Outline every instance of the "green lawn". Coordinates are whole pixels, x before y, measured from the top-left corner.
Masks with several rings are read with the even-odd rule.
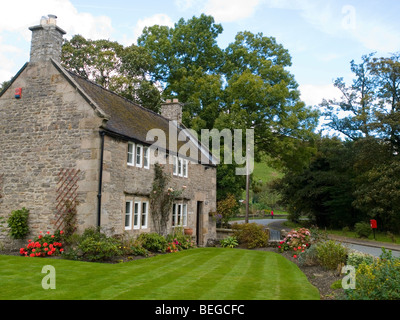
[[[85,299],[106,300],[110,299],[157,300],[284,300],[319,299],[319,291],[309,283],[306,277],[297,266],[277,253],[251,250],[215,248],[199,248],[118,264],[94,263],[73,261],[58,259],[21,257],[0,255],[0,299],[16,299],[20,300],[41,299],[57,299],[74,300]],[[41,273],[43,265],[52,265],[56,272],[56,289],[43,289],[41,283],[46,274]]]

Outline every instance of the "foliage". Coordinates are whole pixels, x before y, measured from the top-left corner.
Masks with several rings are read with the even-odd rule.
[[[302,253],[310,247],[311,243],[311,234],[309,230],[305,228],[298,228],[290,231],[282,241],[280,241],[278,248],[280,252],[290,251],[293,257],[296,258]]]
[[[188,249],[196,247],[195,246],[195,242],[192,237],[193,236],[184,234],[182,228],[176,227],[175,227],[173,233],[168,235],[166,239],[169,244],[173,243],[177,248],[179,250],[184,250]]]
[[[154,170],[155,174],[150,195],[150,205],[152,209],[152,217],[153,223],[157,232],[162,235],[166,235],[167,231],[167,227],[173,203],[177,196],[178,196],[183,192],[180,190],[175,190],[169,186],[168,188],[169,177],[163,170],[163,166],[157,163],[154,166]]]
[[[148,80],[148,76],[153,68],[152,61],[145,49],[133,45],[125,47],[118,43],[108,40],[94,40],[86,39],[80,35],[76,35],[70,40],[66,40],[62,48],[62,64],[68,69],[79,75],[96,83],[154,111],[158,111],[160,104],[160,92],[153,82]]]
[[[370,224],[369,224],[366,222],[359,222],[354,225],[354,227],[355,231],[358,237],[363,238],[367,238],[370,236],[372,232]]]
[[[364,264],[370,265],[371,264],[374,262],[374,257],[368,254],[363,253],[359,252],[350,252],[348,255],[346,263],[346,265],[352,266],[356,268],[357,269],[359,265]]]
[[[91,261],[102,261],[109,260],[116,256],[120,256],[122,252],[120,248],[121,244],[116,238],[109,237],[105,234],[101,232],[100,228],[86,228],[80,238],[78,244],[79,254],[79,258]]]
[[[269,234],[267,230],[265,230],[263,226],[255,223],[244,223],[242,224],[232,224],[232,228],[234,232],[233,236],[237,238],[238,243],[243,245],[249,249],[261,247],[267,247],[269,239]]]
[[[336,242],[332,240],[329,240],[324,242],[320,242],[317,247],[317,257],[319,264],[325,268],[330,270],[334,270],[338,268],[338,265],[344,264],[346,262],[349,250],[341,244]]]
[[[33,240],[29,239],[28,244],[20,249],[20,254],[29,257],[42,257],[58,255],[63,253],[64,249],[62,243],[64,239],[64,231],[57,230],[54,234],[50,234],[49,230],[46,234],[40,232],[39,236]]]
[[[382,248],[382,253],[379,259],[375,260],[371,263],[363,261],[358,267],[356,271],[356,288],[351,290],[346,290],[347,297],[351,300],[400,300],[400,259],[392,256],[391,251],[387,252]]]
[[[238,246],[238,242],[236,238],[237,237],[234,237],[230,236],[226,238],[220,240],[220,243],[221,247],[226,248],[233,248],[237,246]]]
[[[238,203],[234,195],[230,194],[226,197],[226,198],[217,202],[217,215],[221,218],[217,220],[217,226],[227,226],[230,219],[236,214],[238,207]]]
[[[10,236],[15,239],[22,239],[26,236],[29,231],[28,219],[29,215],[29,210],[23,207],[22,209],[13,211],[7,221],[8,225],[10,229]]]
[[[136,241],[142,247],[149,251],[154,252],[165,252],[167,245],[167,241],[164,236],[161,235],[157,233],[143,233],[138,236],[138,237]]]
[[[78,201],[69,201],[69,200],[65,202],[65,204],[66,210],[64,215],[63,216],[63,227],[65,237],[67,238],[71,237],[74,233],[77,227],[77,217],[76,219],[77,213],[77,209]]]

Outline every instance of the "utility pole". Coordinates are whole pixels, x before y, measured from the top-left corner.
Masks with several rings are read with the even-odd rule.
[[[247,149],[246,156],[246,210],[245,223],[249,223],[249,200],[250,202],[249,195],[250,180],[249,169],[249,153]]]

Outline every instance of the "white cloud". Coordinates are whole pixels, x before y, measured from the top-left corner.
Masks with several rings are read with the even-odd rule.
[[[130,39],[124,35],[124,39],[122,41],[124,45],[131,45],[132,43],[136,43],[137,38],[141,35],[143,30],[145,27],[149,27],[155,25],[174,27],[174,23],[170,17],[168,15],[164,14],[155,14],[155,15],[143,19],[139,19],[136,25],[133,30],[133,37],[134,38]]]
[[[39,24],[41,16],[49,14],[55,14],[58,18],[57,24],[66,31],[68,36],[76,34],[81,34],[87,38],[94,39],[109,38],[112,32],[111,19],[105,16],[100,16],[96,17],[88,13],[79,12],[69,0],[41,0],[37,1],[25,0],[20,0],[18,3],[18,8],[23,8],[23,10],[16,10],[15,4],[10,2],[2,4],[2,9],[0,12],[0,31],[8,31],[21,33],[28,42],[31,38],[31,32],[27,29],[31,26]]]
[[[299,85],[299,89],[301,93],[301,100],[305,102],[309,106],[315,106],[320,104],[324,99],[328,100],[333,99],[340,99],[341,95],[340,89],[335,88],[333,84],[327,85],[321,85],[305,84],[303,85]]]
[[[249,0],[245,1],[241,0],[209,0],[206,4],[203,9],[205,13],[214,17],[216,21],[221,22],[231,22],[251,17],[254,13],[256,8],[260,3],[260,0]]]
[[[31,37],[31,33],[29,27],[39,24],[42,16],[52,14],[58,16],[57,25],[68,33],[65,38],[70,38],[76,34],[80,34],[89,39],[105,39],[110,38],[113,30],[110,17],[104,16],[95,16],[89,13],[79,12],[69,0],[39,0],[35,1],[27,0],[21,0],[16,3],[9,1],[2,3],[0,13],[0,82],[10,79],[29,57],[29,52]]]

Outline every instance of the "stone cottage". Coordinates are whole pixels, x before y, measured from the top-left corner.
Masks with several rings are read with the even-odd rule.
[[[42,231],[53,231],[62,227],[63,217],[71,204],[76,206],[78,232],[90,226],[99,226],[113,234],[127,233],[133,237],[143,232],[155,232],[151,218],[152,212],[149,199],[154,179],[154,164],[164,160],[163,170],[171,177],[169,183],[171,188],[182,191],[173,204],[168,225],[169,233],[177,226],[192,228],[198,245],[205,245],[208,239],[216,238],[216,227],[210,213],[216,210],[216,161],[210,153],[181,123],[182,108],[178,100],[167,100],[162,106],[161,115],[140,106],[106,89],[63,68],[60,62],[64,31],[56,25],[56,17],[50,15],[40,21],[39,25],[29,28],[32,32],[30,61],[23,66],[0,95],[0,217],[8,217],[12,211],[24,207],[30,210],[29,223],[31,237]],[[0,233],[0,242],[7,243],[8,235],[4,231]]]

